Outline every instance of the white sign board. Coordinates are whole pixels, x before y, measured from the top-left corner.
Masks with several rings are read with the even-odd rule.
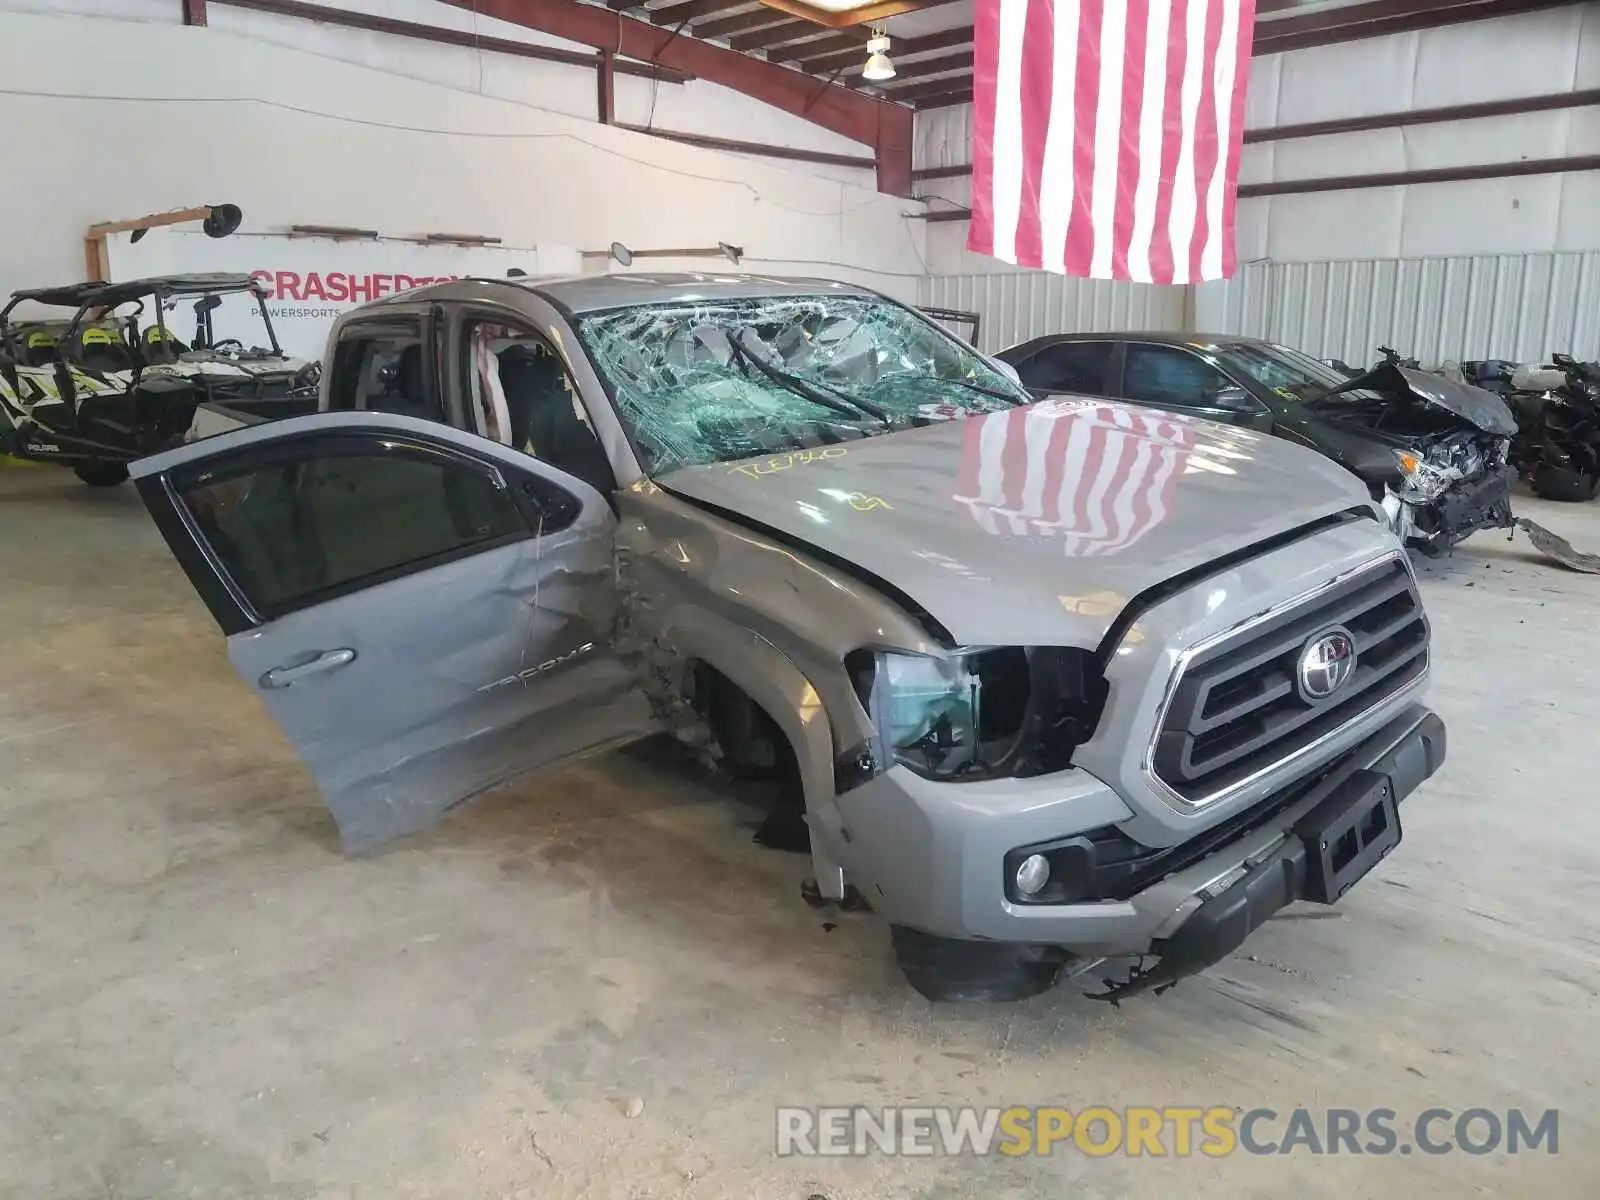
[[[221,272],[249,274],[263,283],[268,295],[267,311],[285,354],[314,361],[322,358],[330,328],[339,316],[372,299],[444,279],[461,277],[502,278],[514,267],[530,276],[575,275],[581,271],[581,257],[575,249],[547,246],[522,249],[429,245],[390,239],[351,241],[243,233],[215,240],[196,230],[154,229],[136,245],[124,234],[108,238],[110,278],[118,282],[158,275]],[[234,298],[212,314],[217,339],[237,337],[247,346],[263,344],[264,330],[252,306]]]

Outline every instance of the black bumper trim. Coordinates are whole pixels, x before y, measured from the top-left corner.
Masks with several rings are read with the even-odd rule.
[[[1211,966],[1238,948],[1252,932],[1289,904],[1307,897],[1312,868],[1304,838],[1292,834],[1277,851],[1218,895],[1201,903],[1171,936],[1153,945],[1150,953],[1158,958],[1152,967],[1135,971],[1125,982],[1115,983],[1101,998],[1117,999],[1149,989],[1160,989]],[[1310,813],[1354,801],[1373,787],[1374,778],[1387,777],[1395,806],[1437,771],[1446,754],[1446,731],[1441,718],[1426,709],[1398,734],[1392,724],[1354,749],[1303,798],[1315,797]]]
[[[1460,481],[1432,502],[1415,505],[1416,514],[1425,517],[1431,528],[1418,530],[1417,548],[1442,550],[1459,542],[1479,529],[1506,528],[1512,526],[1511,491],[1517,477],[1517,470],[1507,465],[1473,479]]]
[[[1307,876],[1306,848],[1302,838],[1292,835],[1280,850],[1219,895],[1203,903],[1159,949],[1163,961],[1186,968],[1179,975],[1203,969],[1236,949],[1247,936],[1283,907],[1305,896]],[[1437,770],[1445,755],[1446,734],[1442,719],[1429,711],[1399,743],[1375,759],[1358,752],[1347,757],[1335,773],[1323,781],[1316,808],[1354,798],[1369,789],[1373,776],[1388,776],[1397,805]]]

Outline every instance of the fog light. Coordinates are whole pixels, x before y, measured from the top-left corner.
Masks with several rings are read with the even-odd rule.
[[[1025,858],[1016,870],[1015,883],[1019,893],[1029,896],[1038,894],[1048,883],[1050,876],[1050,866],[1048,861],[1043,855],[1035,854]]]

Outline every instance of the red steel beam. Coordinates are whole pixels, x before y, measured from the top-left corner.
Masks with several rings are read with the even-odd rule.
[[[383,17],[296,0],[210,0],[210,3],[259,11],[321,23],[508,55],[577,66],[597,67],[598,56],[506,39],[480,36],[469,30],[458,30]],[[693,76],[644,63],[621,60],[614,62],[615,73],[677,83],[687,82]]]
[[[837,85],[821,86],[804,74],[709,43],[674,35],[673,31],[574,0],[445,0],[454,6],[617,54],[685,72],[732,89],[876,149],[879,191],[909,197],[911,186],[911,147],[913,114],[909,108]]]
[[[615,124],[615,56],[610,50],[602,50],[599,54],[599,68],[597,72],[597,94],[598,120],[604,124]]]

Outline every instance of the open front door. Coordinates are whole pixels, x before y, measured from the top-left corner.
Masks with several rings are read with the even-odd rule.
[[[421,418],[351,411],[291,418],[207,438],[133,464],[140,493],[173,552],[227,636],[229,658],[302,756],[326,799],[348,853],[427,827],[451,806],[514,775],[647,732],[647,706],[631,674],[617,658],[613,512],[600,494],[584,482],[514,450]]]

